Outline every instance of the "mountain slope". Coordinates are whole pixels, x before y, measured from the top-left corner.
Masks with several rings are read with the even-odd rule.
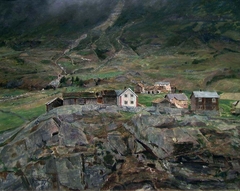
[[[157,80],[168,80],[179,86],[184,89],[207,88],[219,90],[238,91],[239,89],[236,85],[239,81],[239,67],[240,15],[238,11],[240,1],[236,0],[229,1],[223,0],[219,1],[191,0],[168,0],[140,2],[135,0],[124,1],[120,0],[111,1],[103,0],[89,2],[84,0],[80,1],[73,0],[60,3],[56,1],[43,1],[41,6],[38,1],[30,3],[21,4],[17,1],[2,1],[0,19],[4,27],[0,30],[1,36],[1,60],[5,78],[0,80],[1,85],[5,86],[12,81],[22,79],[23,87],[36,86],[28,79],[37,78],[39,71],[45,71],[46,75],[51,77],[42,80],[42,88],[59,74],[59,67],[55,64],[57,59],[60,65],[65,68],[66,73],[84,77],[86,69],[96,76],[100,73],[107,73],[113,71],[123,73],[130,70],[137,71],[142,74],[141,78],[150,84]],[[40,69],[25,71],[17,73],[7,66],[21,67],[21,59],[29,69],[29,64]],[[231,79],[235,81],[230,88],[217,85],[220,80],[224,83]],[[88,36],[73,46],[69,52],[64,51],[84,34]],[[15,13],[20,7],[23,11],[17,14]],[[139,80],[134,76],[128,80]],[[51,67],[57,71],[45,69]],[[6,50],[13,53],[8,52],[6,57]],[[30,73],[34,73],[34,78]],[[6,49],[7,47],[15,50]],[[37,56],[40,51],[41,55]]]

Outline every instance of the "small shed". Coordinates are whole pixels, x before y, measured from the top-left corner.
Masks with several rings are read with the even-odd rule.
[[[239,115],[240,113],[240,100],[237,101],[236,100],[233,104],[232,102],[232,107],[231,112],[232,114]]]
[[[73,92],[69,93],[63,93],[63,105],[77,105],[92,104],[96,104],[97,102],[97,97],[95,93],[93,92]]]
[[[219,99],[220,97],[217,92],[201,91],[193,91],[190,97],[191,101],[191,110],[195,111],[206,110],[218,111],[219,109]]]
[[[137,83],[134,89],[136,93],[144,93],[145,92],[145,88],[143,84],[141,83]]]
[[[165,99],[166,99],[176,107],[179,108],[188,108],[188,97],[183,93],[169,93],[171,94],[167,94],[165,97]]]
[[[128,88],[124,90],[116,90],[117,96],[117,105],[120,106],[133,107],[137,107],[138,103],[138,97],[136,93],[135,95],[135,92],[129,88]]]
[[[48,112],[53,109],[57,107],[63,106],[63,100],[61,98],[57,97],[58,98],[54,98],[54,99],[50,101],[45,104],[46,106],[46,111]]]

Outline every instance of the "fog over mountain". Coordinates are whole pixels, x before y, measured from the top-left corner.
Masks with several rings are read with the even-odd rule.
[[[45,27],[49,29],[49,27],[55,30],[59,30],[54,27],[64,28],[62,27],[69,27],[71,32],[71,28],[76,27],[80,28],[91,25],[94,25],[102,20],[106,19],[113,9],[117,2],[116,0],[93,0],[89,1],[85,0],[40,0],[33,1],[21,0],[16,0],[12,1],[0,1],[0,20],[1,26],[0,33],[6,35],[6,33],[21,34],[28,32],[32,32],[40,27],[40,28]],[[13,30],[17,28],[14,32]]]
[[[40,35],[61,35],[74,33],[88,30],[92,28],[107,19],[118,2],[123,1],[124,3],[124,15],[121,17],[126,17],[128,20],[142,18],[143,16],[147,19],[159,18],[159,23],[163,17],[164,19],[181,18],[183,19],[196,17],[195,19],[204,18],[202,17],[210,16],[210,20],[218,18],[220,19],[228,17],[230,16],[238,20],[239,14],[238,8],[240,4],[240,0],[233,0],[229,1],[223,0],[218,1],[194,0],[186,0],[182,1],[178,0],[150,0],[146,1],[134,0],[37,0],[33,1],[23,0],[5,0],[0,2],[0,25],[1,23],[0,33],[2,38],[25,34]],[[156,13],[158,13],[148,18],[147,15]]]

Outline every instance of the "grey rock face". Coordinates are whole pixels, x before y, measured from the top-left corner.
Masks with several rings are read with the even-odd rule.
[[[23,184],[22,183],[21,177],[17,176],[13,173],[6,173],[5,177],[1,178],[0,181],[0,189],[3,190],[25,190],[25,188]]]
[[[121,133],[117,132],[111,132],[113,133],[108,133],[108,137],[107,138],[109,145],[112,149],[113,150],[118,152],[116,153],[120,153],[119,154],[124,156],[125,155],[127,154],[127,147],[123,140],[122,141]]]
[[[74,156],[76,157],[64,158],[60,158],[56,160],[57,173],[59,182],[62,185],[67,187],[71,189],[77,189],[82,190],[84,187],[84,179],[82,167],[81,158],[80,156]],[[74,158],[77,157],[77,159]],[[74,159],[76,160],[71,160]]]
[[[177,127],[172,129],[172,127],[177,125],[175,119],[169,116],[137,116],[132,120],[136,127],[127,127],[134,130],[132,132],[139,141],[151,149],[157,157],[162,158],[169,157],[175,152],[174,145],[179,144],[186,143],[190,143],[194,146],[198,145],[197,139],[192,135],[198,133],[198,130],[190,129],[186,130],[182,128]]]
[[[43,115],[25,127],[4,135],[0,149],[0,190],[7,190],[90,190],[102,190],[120,189],[135,190],[139,189],[146,190],[169,189],[235,189],[239,188],[239,167],[240,161],[238,153],[240,143],[239,134],[239,127],[232,123],[227,130],[228,122],[219,120],[209,120],[209,117],[199,116],[177,115],[162,113],[157,115],[149,109],[145,110],[143,108],[129,111],[131,115],[135,113],[132,119],[126,118],[121,114],[126,108],[95,105],[87,106],[67,106],[59,107]]]
[[[61,127],[60,125],[59,140],[59,145],[62,146],[73,146],[78,145],[82,146],[83,145],[87,145],[88,143],[86,136],[83,131],[79,128],[77,128],[68,123],[62,123]]]

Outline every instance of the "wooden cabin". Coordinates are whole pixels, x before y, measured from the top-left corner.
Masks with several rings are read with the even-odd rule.
[[[135,93],[144,93],[145,92],[145,88],[143,84],[141,83],[137,83],[137,84],[134,89],[135,91]]]
[[[53,109],[57,107],[63,106],[63,100],[62,99],[57,97],[57,98],[54,99],[50,101],[45,104],[46,106],[46,111],[48,112]]]
[[[190,97],[191,101],[191,110],[195,111],[208,110],[218,111],[219,109],[219,99],[220,97],[217,92],[201,91],[193,91]]]
[[[63,105],[76,105],[93,104],[97,104],[97,97],[95,93],[93,92],[72,92],[70,93],[63,93]]]
[[[165,97],[165,99],[166,99],[173,105],[177,108],[188,108],[188,97],[183,93],[169,93],[171,94],[167,94]]]

